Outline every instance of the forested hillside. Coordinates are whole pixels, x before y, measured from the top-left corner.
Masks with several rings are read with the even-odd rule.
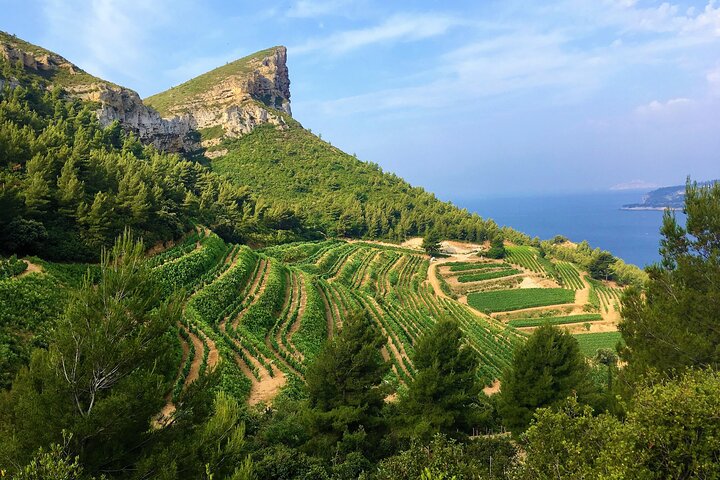
[[[377,165],[360,161],[323,141],[291,120],[288,129],[278,129],[266,125],[239,139],[228,140],[213,149],[228,151],[225,155],[215,158],[211,163],[212,169],[238,185],[251,185],[260,195],[288,205],[297,206],[299,215],[311,225],[330,235],[371,238],[386,238],[400,242],[409,236],[421,235],[434,228],[444,237],[475,241],[483,241],[498,234],[500,230],[495,223],[441,201],[421,188],[413,187],[399,177],[385,172]]]

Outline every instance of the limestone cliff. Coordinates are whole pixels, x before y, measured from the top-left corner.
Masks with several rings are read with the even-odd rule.
[[[218,68],[160,94],[155,95],[143,101],[135,91],[92,76],[61,56],[0,31],[0,57],[14,63],[21,62],[26,71],[44,78],[52,85],[59,85],[72,95],[97,105],[96,113],[101,124],[106,125],[118,120],[126,130],[133,132],[145,143],[152,144],[163,151],[180,152],[194,151],[201,146],[198,141],[208,129],[212,129],[213,138],[203,141],[204,146],[209,146],[223,136],[237,137],[250,132],[258,125],[268,123],[284,129],[287,125],[285,115],[291,116],[289,82],[285,47],[276,47],[262,51]]]
[[[218,127],[222,127],[222,135],[236,137],[248,133],[259,124],[269,123],[281,128],[286,128],[287,124],[283,114],[291,115],[288,69],[286,63],[286,47],[279,46],[259,52],[208,72],[178,86],[145,99],[146,104],[152,106],[166,118],[178,120],[191,125],[201,131]]]

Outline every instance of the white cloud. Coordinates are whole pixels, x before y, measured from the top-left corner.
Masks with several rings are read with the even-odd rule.
[[[688,98],[681,97],[668,100],[664,102],[654,100],[647,104],[639,106],[634,110],[637,114],[642,116],[659,115],[669,115],[678,112],[680,112],[695,104],[695,101]]]
[[[304,54],[319,51],[325,53],[342,54],[352,50],[372,45],[399,42],[415,41],[437,36],[444,34],[451,28],[463,23],[462,21],[451,16],[439,14],[399,14],[391,17],[377,25],[365,28],[342,31],[321,39],[312,39],[302,44],[290,48],[291,54]]]

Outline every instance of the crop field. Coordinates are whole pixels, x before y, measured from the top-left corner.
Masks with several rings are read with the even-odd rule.
[[[590,322],[602,320],[602,315],[598,314],[581,314],[577,315],[532,318],[522,318],[510,320],[507,324],[515,328],[528,327],[534,327],[547,324],[554,325],[560,325],[569,324]]]
[[[479,273],[475,273],[463,275],[458,276],[458,282],[464,283],[481,281],[504,277],[518,274],[523,273],[519,270],[510,268],[505,268],[503,269],[483,272]]]
[[[532,271],[539,274],[552,276],[556,275],[554,265],[548,260],[540,256],[536,248],[528,246],[506,246],[507,253],[506,260],[511,263]]]
[[[518,289],[471,293],[468,296],[468,304],[472,307],[480,311],[488,313],[509,311],[544,306],[572,303],[575,297],[575,292],[570,290],[559,288],[529,288],[527,289]]]
[[[191,233],[171,248],[151,258],[151,263],[167,291],[183,288],[189,293],[181,324],[177,328],[179,346],[177,380],[169,398],[179,402],[189,384],[208,372],[218,369],[223,388],[254,403],[271,401],[285,386],[304,381],[304,373],[326,341],[341,329],[343,321],[352,311],[365,310],[387,339],[382,355],[393,365],[386,381],[395,386],[406,384],[416,375],[412,360],[417,340],[441,318],[455,318],[466,333],[469,345],[482,359],[479,375],[489,384],[510,361],[514,347],[525,338],[513,328],[495,320],[481,317],[467,306],[450,299],[438,298],[427,281],[429,261],[417,251],[359,242],[348,243],[337,241],[297,243],[277,246],[260,251],[226,243],[214,234],[199,230]],[[492,267],[512,272],[509,266],[496,263]]]
[[[586,276],[585,278],[591,287],[589,302],[595,307],[607,313],[612,310],[617,310],[620,308],[620,304],[623,291],[619,288],[614,288],[607,285],[602,282]]]
[[[564,287],[574,290],[579,290],[585,288],[585,286],[576,267],[572,263],[561,261],[556,263],[555,268],[559,278],[560,278]]]
[[[604,332],[600,333],[577,334],[573,336],[578,340],[581,352],[588,357],[594,357],[598,349],[604,348],[614,350],[619,341],[622,343],[622,337],[620,332]]]
[[[449,267],[449,271],[454,272],[458,272],[474,270],[479,270],[497,268],[508,268],[511,266],[509,264],[502,262],[503,263],[489,262],[484,263],[456,262],[442,264]]]

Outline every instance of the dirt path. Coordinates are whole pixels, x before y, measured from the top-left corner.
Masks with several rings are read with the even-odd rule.
[[[496,394],[500,391],[501,385],[501,383],[499,379],[495,379],[492,385],[487,387],[483,388],[483,392],[488,396],[491,396]]]
[[[269,374],[265,373],[266,376],[261,375],[261,380],[252,383],[251,390],[248,399],[248,405],[255,405],[261,403],[271,403],[272,401],[287,382],[286,376],[276,367],[272,365],[274,377],[270,377]]]
[[[429,282],[433,288],[435,295],[442,298],[450,298],[442,290],[441,285],[439,280],[436,276],[437,269],[440,264],[437,262],[431,262],[428,269],[427,278]]]
[[[601,321],[580,322],[571,324],[559,325],[557,326],[573,334],[594,333],[613,332],[618,330],[616,321],[612,320],[603,320]],[[522,327],[517,330],[530,332],[540,327]],[[590,330],[586,329],[585,325],[586,323],[590,324]]]
[[[591,287],[582,274],[581,280],[585,288],[576,291],[575,302],[577,304],[584,305],[588,303],[589,299],[590,291]]]
[[[219,362],[220,357],[219,352],[214,341],[203,332],[200,330],[204,342],[207,346],[209,350],[207,362],[207,367],[208,371],[212,371],[216,367]]]
[[[239,355],[235,355],[236,362],[241,370],[251,382],[251,387],[247,402],[250,405],[255,405],[261,403],[270,403],[276,396],[282,387],[287,383],[287,379],[284,373],[275,366],[271,365],[273,376],[271,376],[258,360],[249,355],[247,351],[243,349],[243,352],[250,358],[253,365],[258,371],[260,379],[256,379],[251,369]]]
[[[195,354],[188,374],[185,380],[183,389],[185,389],[193,382],[198,379],[204,353],[204,343],[193,333],[184,326],[182,328],[187,332],[193,344],[195,350]]]
[[[23,260],[23,262],[25,262],[27,266],[26,270],[20,273],[17,277],[22,277],[31,273],[42,273],[43,271],[42,267],[29,261],[30,260]]]

